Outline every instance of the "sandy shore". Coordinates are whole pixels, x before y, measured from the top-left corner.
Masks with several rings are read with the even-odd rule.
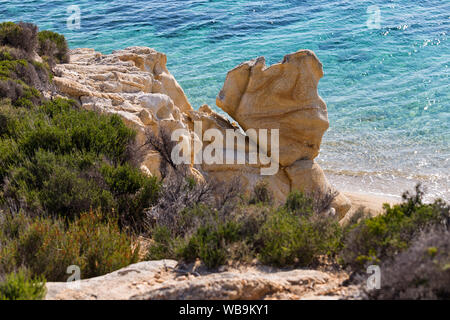
[[[384,203],[388,203],[392,205],[401,202],[401,197],[395,197],[376,195],[368,193],[348,192],[343,192],[345,196],[346,196],[351,200],[352,204],[352,209],[355,208],[364,207],[366,208],[375,214],[380,213],[382,209]]]
[[[343,219],[343,223],[356,212],[360,207],[364,207],[366,212],[372,215],[378,215],[383,212],[383,204],[387,203],[391,205],[401,202],[401,197],[392,197],[384,195],[379,195],[367,193],[351,192],[342,192],[352,202],[352,206],[350,210]]]

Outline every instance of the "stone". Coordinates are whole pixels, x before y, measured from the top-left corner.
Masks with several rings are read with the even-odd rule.
[[[177,129],[184,129],[183,142],[191,144],[191,163],[187,171],[198,181],[203,181],[207,175],[225,183],[239,179],[243,187],[243,192],[249,196],[255,185],[263,178],[277,203],[282,204],[290,192],[297,189],[309,193],[319,192],[324,193],[332,189],[321,169],[314,161],[319,151],[322,137],[328,126],[326,105],[317,92],[318,83],[323,74],[321,63],[312,51],[302,50],[286,56],[281,63],[266,67],[263,57],[242,64],[229,72],[216,102],[235,122],[216,112],[209,105],[203,105],[196,111],[190,105],[182,89],[166,67],[167,56],[147,47],[130,47],[104,56],[92,49],[75,49],[70,52],[70,63],[56,65],[54,83],[58,90],[54,96],[62,95],[76,100],[83,108],[121,116],[126,124],[136,130],[138,147],[145,145],[147,131],[158,135],[161,129],[171,134]],[[272,154],[272,160],[279,169],[275,175],[261,176],[261,169],[268,166],[260,163],[249,163],[249,151],[259,143],[246,136],[244,130],[251,129],[280,129],[280,147],[279,158]],[[222,140],[224,159],[235,160],[238,154],[244,155],[245,164],[230,163],[218,164],[194,164],[194,160],[212,143],[202,139],[207,129],[218,129],[225,137],[226,131],[232,131],[247,143],[239,148],[227,146]],[[145,146],[139,166],[147,174],[160,177],[161,156]],[[340,218],[350,209],[350,202],[343,194],[338,194],[332,205]],[[202,142],[202,148],[196,150],[192,145]],[[194,122],[201,124],[201,130],[196,129]]]
[[[290,166],[285,169],[287,175],[291,183],[291,189],[301,191],[306,194],[313,194],[317,193],[324,194],[328,192],[333,192],[335,191],[329,183],[323,171],[317,163],[313,160],[298,160]],[[351,205],[350,201],[342,194],[338,193],[332,203],[332,207],[335,209],[337,214],[340,219],[344,218],[346,212],[350,209]]]
[[[157,260],[137,263],[103,276],[69,283],[62,283],[48,282],[46,300],[172,300],[176,299],[187,300],[215,300],[220,299],[233,300],[290,299],[347,299],[357,298],[359,293],[358,289],[352,286],[346,287],[342,286],[343,281],[348,279],[348,275],[342,272],[330,273],[315,270],[295,269],[287,271],[265,267],[251,267],[243,269],[227,268],[221,272],[211,273],[180,269],[176,261],[172,260]]]
[[[216,104],[233,118],[245,130],[250,128],[259,129],[280,129],[280,157],[279,161],[282,166],[288,166],[300,159],[314,159],[318,154],[322,137],[329,126],[326,105],[317,92],[318,83],[323,74],[322,65],[314,53],[308,50],[301,50],[295,53],[285,56],[281,63],[266,67],[263,57],[243,63],[228,73],[224,85],[217,98]]]

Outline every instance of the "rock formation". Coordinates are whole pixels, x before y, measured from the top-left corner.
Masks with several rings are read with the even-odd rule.
[[[279,169],[276,175],[261,176],[260,169],[266,165],[260,163],[250,164],[246,159],[245,164],[192,164],[190,168],[192,174],[201,180],[203,176],[212,176],[222,181],[230,181],[235,177],[239,177],[246,191],[250,191],[261,179],[265,179],[276,200],[281,203],[290,191],[297,189],[309,193],[326,193],[332,189],[321,169],[313,160],[318,154],[322,137],[329,126],[325,102],[317,95],[318,82],[323,75],[322,66],[313,52],[304,50],[285,56],[283,62],[267,68],[263,57],[242,64],[229,72],[222,89],[217,98],[217,105],[240,125],[235,124],[205,105],[197,111],[193,109],[180,86],[167,69],[165,55],[147,47],[131,47],[105,56],[91,49],[76,49],[71,51],[69,64],[56,65],[54,82],[60,95],[75,99],[83,108],[109,113],[115,113],[121,116],[127,124],[138,131],[137,140],[139,144],[144,144],[146,129],[156,134],[163,128],[171,132],[177,129],[185,129],[187,133],[183,138],[193,145],[207,129],[213,128],[223,132],[230,129],[238,131],[238,135],[245,136],[244,130],[253,129],[279,129],[279,156],[272,155],[272,160],[277,162]],[[141,169],[150,174],[160,176],[161,155],[149,149],[141,163]],[[342,194],[338,194],[332,204],[341,219],[350,208],[350,202]],[[230,150],[247,154],[252,144],[262,147],[258,140],[248,136],[243,150]],[[196,132],[194,124],[195,120],[202,124],[201,132]],[[203,142],[203,151],[210,142]],[[271,146],[269,137],[267,151]],[[227,154],[226,146],[222,153]],[[196,156],[192,150],[192,159]]]
[[[341,283],[349,277],[344,273],[330,273],[314,270],[298,270],[285,271],[254,267],[243,270],[232,269],[216,273],[201,273],[189,270],[182,270],[177,267],[177,262],[173,260],[152,261],[141,262],[103,276],[69,283],[47,283],[47,300],[209,300],[226,299],[224,300],[297,299],[347,299],[358,298],[358,288],[354,286],[344,287]]]
[[[217,105],[239,123],[244,130],[251,128],[262,129],[280,129],[280,164],[286,168],[298,160],[311,160],[318,156],[322,136],[329,126],[326,105],[318,95],[317,89],[319,80],[323,76],[322,65],[314,53],[308,50],[303,50],[285,56],[283,62],[267,67],[263,57],[242,64],[229,72],[222,90],[217,97]]]

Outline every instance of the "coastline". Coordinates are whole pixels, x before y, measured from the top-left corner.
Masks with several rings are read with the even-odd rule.
[[[167,55],[147,47],[130,47],[105,55],[88,48],[69,50],[64,36],[47,31],[38,32],[34,24],[8,23],[0,26],[0,33],[27,39],[27,34],[40,43],[27,51],[8,42],[0,52],[0,61],[9,71],[7,80],[0,79],[0,93],[7,98],[0,101],[0,146],[3,154],[0,158],[0,241],[2,258],[0,264],[0,299],[22,299],[185,300],[348,299],[447,298],[449,285],[445,268],[434,268],[448,262],[448,221],[450,206],[443,202],[427,204],[434,197],[448,194],[448,189],[424,199],[425,189],[417,185],[415,194],[409,192],[417,177],[410,176],[406,184],[381,174],[328,174],[326,161],[317,161],[322,137],[330,126],[326,104],[316,90],[323,66],[312,51],[302,50],[286,55],[282,62],[266,68],[264,57],[245,62],[229,72],[215,104],[238,124],[234,124],[205,105],[194,109],[175,78],[166,67]],[[373,293],[372,280],[364,278],[374,266],[383,271],[384,290]],[[49,47],[55,47],[63,41],[59,54],[43,55]],[[411,278],[398,278],[402,269],[414,270]],[[426,282],[418,289],[416,280],[423,276]],[[39,291],[29,293],[21,289],[38,287]],[[391,210],[384,205],[403,204]],[[39,75],[35,80],[27,73]],[[255,154],[261,161],[253,161]]]

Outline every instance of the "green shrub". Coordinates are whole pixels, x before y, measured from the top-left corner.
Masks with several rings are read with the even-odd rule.
[[[232,245],[243,239],[241,224],[232,216],[221,216],[216,209],[206,205],[202,204],[190,208],[186,208],[179,213],[179,217],[175,221],[176,225],[167,226],[164,222],[160,224],[156,220],[156,224],[151,231],[151,235],[154,242],[149,248],[147,259],[160,259],[165,258],[180,259],[187,262],[192,262],[199,258],[207,267],[212,268],[216,267],[225,262],[227,257],[231,255],[230,249]]]
[[[396,256],[391,260],[387,261],[381,265],[382,275],[382,284],[380,290],[375,290],[365,291],[369,299],[403,299],[421,300],[426,299],[441,299],[446,300],[450,299],[450,232],[446,228],[438,227],[433,227],[418,235],[411,243],[410,247]]]
[[[228,261],[250,262],[257,258],[266,263],[278,266],[296,265],[307,266],[318,260],[323,255],[334,257],[340,247],[342,231],[338,223],[334,219],[310,213],[301,215],[289,211],[284,207],[278,209],[260,204],[254,205],[240,205],[231,213],[223,215],[216,208],[206,205],[198,205],[179,212],[176,218],[171,220],[174,224],[167,224],[165,220],[156,219],[151,231],[151,235],[154,242],[149,249],[147,259],[160,259],[165,258],[180,259],[186,262],[192,262],[199,258],[208,268],[214,268]]]
[[[230,244],[239,240],[240,238],[240,225],[230,221],[225,223],[217,223],[199,227],[194,235],[193,234],[184,246],[180,248],[180,256],[186,261],[195,261],[198,257],[209,268],[215,268],[225,263],[227,259],[227,249]]]
[[[156,203],[159,194],[160,184],[156,177],[149,177],[145,175],[138,169],[126,164],[115,167],[106,165],[101,168],[101,172],[105,181],[107,188],[112,194],[116,200],[116,206],[121,218],[121,225],[132,225],[141,231],[144,226],[144,219],[143,210]]]
[[[0,300],[40,300],[44,299],[46,292],[45,283],[45,279],[42,277],[31,278],[28,273],[22,269],[18,271],[20,272],[7,274],[3,280],[0,279]]]
[[[39,55],[48,58],[50,64],[59,63],[69,63],[69,51],[68,47],[67,42],[64,36],[54,32],[45,30],[38,33],[39,48],[38,51]]]
[[[102,190],[93,180],[87,179],[80,176],[79,170],[64,166],[53,164],[52,170],[47,179],[43,181],[42,187],[38,194],[40,203],[45,211],[49,213],[69,218],[73,218],[82,212],[87,211],[91,208],[101,208],[105,210],[109,210],[114,206],[112,194],[106,190]]]
[[[38,90],[46,90],[50,88],[50,82],[53,76],[50,67],[56,63],[68,61],[68,48],[64,36],[58,34],[50,31],[42,31],[38,33],[38,28],[34,24],[19,22],[18,24],[11,22],[0,23],[0,97],[9,98],[14,106],[20,107],[31,108],[41,104],[44,100],[42,96]],[[36,50],[42,55],[44,55],[44,62],[34,61]]]
[[[56,100],[46,102],[43,106],[34,111],[27,130],[21,134],[21,146],[29,157],[37,150],[42,149],[62,154],[69,153],[73,151],[88,152],[92,152],[99,156],[102,154],[115,164],[124,163],[129,155],[127,153],[129,144],[133,141],[136,133],[131,129],[127,128],[118,115],[100,115],[91,111],[79,110],[74,107],[72,101],[64,99],[54,99]]]
[[[121,226],[131,225],[135,228],[141,228],[144,216],[143,212],[155,202],[159,193],[159,183],[156,178],[149,178],[139,170],[128,164],[131,154],[129,150],[134,142],[135,132],[127,127],[118,116],[100,115],[94,112],[77,109],[71,100],[55,99],[37,107],[27,108],[13,107],[6,100],[2,102],[0,110],[0,121],[6,125],[0,130],[0,185],[3,185],[0,201],[12,204],[13,212],[21,209],[38,214],[47,213],[72,218],[90,209],[102,208],[103,212],[109,212],[113,208],[119,213]]]
[[[123,165],[120,165],[116,167],[104,165],[101,169],[101,172],[104,178],[106,183],[111,191],[116,195],[133,194],[137,192],[141,187],[146,177],[142,175],[139,169],[134,168],[127,164]]]
[[[80,266],[82,278],[89,278],[105,274],[121,268],[138,261],[138,249],[133,250],[130,238],[118,228],[117,219],[109,215],[91,211],[82,215],[71,222],[66,222],[60,219],[54,219],[38,217],[30,217],[23,214],[4,214],[0,222],[0,273],[8,273],[23,265],[35,276],[43,276],[50,281],[66,281],[68,276],[66,272],[68,266],[75,265]]]
[[[259,203],[266,204],[271,204],[273,200],[273,196],[268,187],[268,183],[264,180],[260,180],[255,186],[249,201],[250,204],[255,204]]]
[[[261,242],[260,257],[263,262],[278,266],[294,265],[303,266],[310,266],[321,255],[333,255],[338,251],[341,234],[341,229],[338,223],[334,219],[317,215],[300,216],[285,209],[279,209],[270,214],[267,220],[262,227],[259,233],[259,238]]]
[[[168,228],[164,226],[158,226],[153,229],[152,233],[152,237],[153,243],[149,246],[146,258],[148,260],[175,259],[178,259],[178,248],[183,244],[183,240],[178,237],[174,238]]]
[[[312,198],[306,197],[303,193],[296,190],[290,193],[289,194],[286,201],[285,206],[286,210],[302,215],[309,214],[313,212],[313,202]]]
[[[8,45],[13,47],[22,49],[27,52],[31,52],[36,49],[37,43],[37,27],[30,23],[19,22],[19,23],[7,22],[0,23],[0,45]]]
[[[63,36],[48,31],[38,32],[34,25],[22,23],[1,23],[0,28],[0,116],[0,273],[12,272],[23,265],[34,276],[44,276],[52,281],[63,281],[67,278],[66,269],[71,264],[80,266],[83,278],[91,277],[107,273],[137,261],[137,250],[132,250],[130,236],[124,232],[125,226],[137,230],[142,227],[144,211],[156,201],[159,193],[159,183],[156,178],[149,178],[133,166],[133,152],[136,132],[126,126],[118,115],[104,115],[78,108],[74,101],[63,99],[45,100],[40,91],[50,87],[51,67],[56,63],[68,61],[68,47]],[[34,61],[34,49],[44,56],[44,62]]]
[[[395,206],[384,205],[385,214],[376,217],[365,219],[350,228],[345,237],[343,250],[340,255],[344,265],[349,265],[355,270],[361,270],[369,264],[376,264],[390,259],[402,251],[408,248],[412,240],[418,233],[432,225],[436,225],[448,220],[449,214],[449,206],[439,200],[431,204],[425,204],[422,202],[423,192],[419,184],[415,194],[404,193],[404,202]]]

